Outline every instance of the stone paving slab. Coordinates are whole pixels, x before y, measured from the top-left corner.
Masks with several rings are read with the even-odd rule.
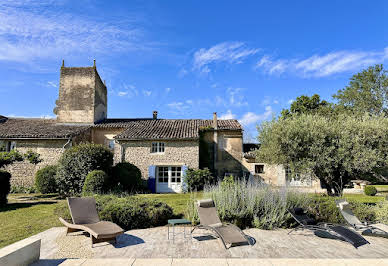
[[[86,266],[90,265],[97,266],[101,265],[108,266],[114,265],[133,266],[151,266],[155,265],[160,266],[187,266],[200,265],[223,266],[252,266],[256,265],[265,266],[298,266],[303,265],[326,266],[384,266],[388,265],[388,259],[159,259],[113,259],[70,259],[66,260],[61,263],[45,264],[40,264],[41,262],[33,264],[33,266],[49,265],[52,266],[56,265],[67,266]]]
[[[307,231],[301,231],[288,235],[289,230],[270,230],[248,229],[243,231],[256,242],[252,247],[247,245],[235,247],[225,250],[220,240],[216,239],[207,230],[196,230],[191,241],[178,236],[174,242],[167,239],[167,227],[160,227],[147,229],[131,230],[118,238],[118,243],[113,245],[108,243],[100,243],[91,248],[89,238],[81,233],[75,233],[65,236],[65,229],[61,227],[52,228],[33,237],[38,237],[42,239],[41,252],[41,259],[62,259],[71,258],[96,259],[100,258],[147,259],[153,258],[162,259],[208,258],[231,259],[235,258],[276,259],[284,258],[291,259],[324,259],[328,258],[335,259],[367,259],[388,258],[388,239],[375,237],[365,237],[372,244],[362,246],[357,249],[348,243],[343,241],[320,238]]]

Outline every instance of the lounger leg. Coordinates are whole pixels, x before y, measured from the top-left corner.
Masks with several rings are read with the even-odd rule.
[[[82,230],[76,229],[75,229],[67,227],[66,236],[70,233],[80,231]]]

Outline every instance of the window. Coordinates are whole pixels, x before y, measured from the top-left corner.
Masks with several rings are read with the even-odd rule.
[[[158,167],[158,182],[161,183],[168,183],[168,167]]]
[[[16,147],[16,142],[12,141],[0,141],[0,152],[3,151],[8,152],[15,149]]]
[[[255,174],[260,174],[264,173],[264,165],[255,165]]]
[[[164,153],[165,149],[165,143],[161,142],[153,142],[152,145],[151,149],[151,153]]]
[[[181,167],[171,167],[171,182],[175,182],[180,183],[181,181]]]
[[[109,141],[108,145],[109,149],[114,150],[115,142],[114,140],[109,140]]]

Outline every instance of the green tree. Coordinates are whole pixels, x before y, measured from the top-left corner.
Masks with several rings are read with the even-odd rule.
[[[388,115],[388,71],[384,69],[383,65],[374,65],[352,76],[350,79],[349,85],[337,92],[333,97],[338,100],[337,108],[349,111],[357,115],[367,113],[374,115]]]
[[[261,145],[257,153],[258,160],[271,164],[280,164],[287,165],[296,173],[311,173],[320,180],[322,185],[327,189],[329,195],[341,195],[345,185],[352,179],[367,173],[375,173],[388,165],[388,118],[367,115],[360,117],[339,115],[337,120],[317,115],[303,115],[292,116],[287,119],[281,119],[263,123],[258,129],[259,133],[258,139]]]
[[[281,113],[281,117],[283,118],[287,118],[293,115],[306,114],[313,114],[330,115],[333,111],[333,109],[332,104],[324,100],[321,100],[319,94],[315,94],[310,97],[305,95],[304,95],[297,97],[295,101],[291,104],[290,109],[283,109]]]
[[[13,150],[9,152],[0,152],[0,168],[11,164],[17,161],[23,161],[24,159],[23,154],[22,154],[15,150]]]

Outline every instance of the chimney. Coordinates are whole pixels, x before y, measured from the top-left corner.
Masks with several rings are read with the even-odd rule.
[[[213,114],[213,127],[214,129],[218,129],[217,114],[215,111]]]
[[[153,119],[156,120],[157,119],[158,111],[153,111]]]

